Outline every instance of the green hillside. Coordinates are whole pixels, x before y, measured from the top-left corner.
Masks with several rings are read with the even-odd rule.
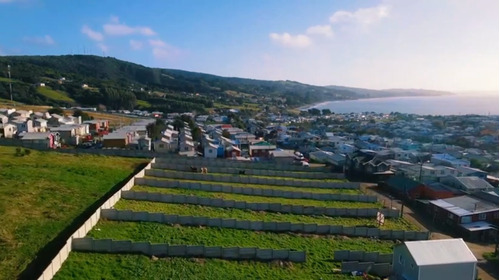
[[[94,106],[101,104],[111,109],[123,109],[144,108],[146,104],[151,104],[150,109],[168,112],[176,112],[191,111],[204,112],[216,103],[225,106],[241,106],[245,108],[260,108],[256,104],[274,105],[284,107],[295,107],[322,101],[358,98],[357,94],[348,90],[307,85],[291,81],[270,81],[223,77],[179,70],[151,68],[113,58],[85,55],[66,55],[62,56],[8,56],[0,57],[0,98],[10,97],[7,76],[7,65],[11,65],[11,75],[16,82],[13,86],[14,100],[31,104],[58,105],[66,106],[74,102],[81,105]],[[39,82],[44,82],[59,94],[40,92],[33,85]],[[90,88],[82,88],[84,83]]]

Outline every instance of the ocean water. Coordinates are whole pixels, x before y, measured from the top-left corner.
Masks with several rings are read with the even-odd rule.
[[[388,113],[395,112],[406,113],[410,113],[422,115],[463,115],[467,114],[490,115],[499,115],[499,95],[456,95],[434,96],[375,98],[343,101],[333,101],[320,103],[308,108],[328,109],[336,113],[358,113],[365,112]]]

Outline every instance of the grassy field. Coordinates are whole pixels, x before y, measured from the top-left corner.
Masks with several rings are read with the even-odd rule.
[[[281,249],[293,249],[307,252],[307,263],[262,263],[250,261],[244,262],[232,262],[217,260],[200,260],[196,261],[191,259],[161,259],[154,262],[146,258],[137,256],[120,256],[120,260],[134,259],[144,263],[144,267],[139,269],[135,264],[133,272],[129,269],[109,271],[109,267],[105,272],[109,278],[118,279],[128,278],[126,272],[135,274],[140,273],[139,279],[159,279],[153,272],[155,266],[170,267],[169,271],[164,271],[171,277],[177,279],[245,279],[347,279],[350,277],[333,274],[333,270],[339,267],[339,263],[333,263],[333,251],[345,249],[376,251],[387,253],[392,251],[393,242],[367,239],[363,238],[347,238],[343,237],[268,233],[216,228],[179,227],[150,223],[115,222],[101,221],[89,235],[95,238],[112,238],[119,240],[149,241],[153,243],[186,244],[202,244],[208,246],[218,246],[229,247],[233,246]],[[69,260],[64,265],[61,273],[54,279],[62,279],[74,277],[79,277],[78,269],[83,268],[75,265],[76,272],[70,268],[74,262],[85,262],[84,267],[96,266],[96,262],[101,262],[100,267],[107,267],[116,265],[123,266],[121,262],[114,261],[116,257],[106,256],[106,260],[99,260],[96,256],[79,254],[70,256]],[[101,278],[103,272],[93,271]],[[86,274],[92,279],[96,274]],[[193,261],[193,265],[188,264]]]
[[[196,205],[188,205],[141,201],[127,200],[121,199],[114,207],[119,210],[126,210],[156,212],[177,215],[203,216],[213,218],[232,218],[240,220],[267,221],[273,221],[299,223],[311,223],[335,225],[354,226],[376,226],[376,222],[375,218],[361,218],[341,217],[315,216],[275,213],[263,211],[256,211],[237,209],[233,208],[227,209],[222,208]],[[404,219],[386,219],[384,224],[381,229],[417,230],[419,229]]]
[[[32,150],[30,154],[21,157],[15,155],[15,147],[0,147],[0,225],[0,279],[14,279],[34,258],[39,250],[54,238],[88,207],[110,190],[113,186],[127,177],[141,163],[146,161],[143,159],[138,159],[83,155],[78,156],[51,152],[40,152]]]
[[[152,279],[156,280],[179,279],[194,280],[223,279],[227,280],[260,279],[286,280],[291,279],[325,279],[349,280],[361,278],[340,274],[334,274],[331,270],[312,275],[302,269],[302,265],[298,264],[275,262],[270,263],[245,261],[231,261],[216,259],[206,259],[162,258],[155,260],[145,256],[137,255],[118,255],[72,252],[60,271],[55,275],[54,280],[72,279],[99,280],[105,279],[109,280],[114,279],[118,280],[125,279]]]
[[[141,107],[147,108],[151,107],[151,104],[149,102],[142,100],[137,100],[136,102],[138,106],[143,106]]]
[[[324,201],[308,199],[293,199],[277,197],[254,196],[250,195],[206,191],[171,188],[163,188],[144,186],[134,186],[133,191],[142,191],[162,193],[172,194],[189,195],[212,198],[217,198],[229,200],[245,201],[251,203],[255,202],[260,203],[277,203],[295,205],[303,205],[320,207],[343,208],[378,208],[382,205],[378,203],[360,202],[338,201]]]
[[[285,191],[298,191],[316,193],[344,194],[362,194],[362,191],[359,189],[330,189],[324,188],[302,187],[285,186],[269,185],[251,184],[239,183],[219,182],[215,182],[195,180],[176,179],[146,176],[145,178],[160,180],[165,181],[174,181],[195,183],[210,184],[220,185],[224,185],[236,187],[258,188],[267,189],[277,189]]]
[[[334,183],[347,182],[347,180],[343,179],[306,179],[298,178],[284,177],[274,176],[252,175],[242,175],[236,174],[218,173],[210,172],[209,175],[214,175],[214,177],[237,177],[242,176],[258,178],[271,179],[282,179],[288,181],[297,181],[318,182],[327,182]],[[168,172],[185,173],[191,173],[193,172],[184,171],[180,171],[168,169],[158,169],[160,170]]]
[[[54,90],[47,86],[43,87],[37,87],[37,91],[41,94],[51,99],[58,101],[63,101],[73,103],[75,102],[72,98],[68,97],[66,93],[61,91],[58,91]]]

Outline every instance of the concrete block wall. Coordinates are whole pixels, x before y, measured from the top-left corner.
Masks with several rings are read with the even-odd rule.
[[[213,207],[236,208],[237,204],[239,209],[246,209],[256,211],[264,211],[284,213],[289,213],[301,215],[323,215],[337,217],[341,216],[350,217],[371,217],[375,218],[379,211],[383,213],[386,218],[395,218],[399,217],[399,211],[391,209],[363,208],[350,208],[352,209],[322,207],[299,205],[288,205],[277,203],[251,203],[244,201],[225,200],[187,195],[176,195],[150,192],[130,191],[125,191],[121,194],[124,199],[149,201],[179,204],[191,204]]]
[[[196,162],[189,164],[182,164],[175,162],[171,162],[167,163],[157,163],[153,165],[153,169],[166,169],[180,171],[187,171],[192,172],[190,167],[196,167],[199,173],[201,167],[207,167],[211,172],[215,173],[238,174],[241,170],[245,171],[245,175],[271,176],[282,177],[296,178],[311,179],[341,179],[345,178],[344,173],[318,172],[302,172],[298,173],[287,171],[281,170],[259,169],[253,169],[253,165],[238,168],[233,166],[234,167],[224,167],[203,165],[203,162]]]
[[[213,218],[198,216],[190,216],[172,215],[160,213],[138,212],[127,210],[103,209],[101,215],[105,219],[117,221],[128,221],[155,222],[167,224],[178,224],[184,226],[197,226],[216,227],[258,231],[305,233],[323,235],[340,235],[366,237],[379,237],[379,228],[357,227],[345,227],[337,225],[325,225],[283,222],[269,221],[270,222],[231,219]],[[362,260],[378,262],[392,262],[392,256],[387,256],[382,254],[365,256],[364,252],[358,251],[336,251],[334,254],[336,260]],[[426,240],[428,232],[403,232],[407,237],[402,240]],[[383,238],[393,240],[398,238],[389,234]],[[374,261],[375,258],[380,261]],[[375,231],[376,235],[372,235]]]
[[[119,190],[114,194],[98,208],[96,212],[91,215],[83,224],[81,227],[76,230],[66,242],[66,243],[51,262],[48,266],[38,278],[38,280],[49,280],[53,278],[53,277],[61,267],[63,263],[67,258],[72,249],[73,244],[74,240],[85,237],[88,232],[96,225],[99,220],[101,216],[101,210],[106,209],[111,209],[122,196],[122,191],[128,191],[134,186],[136,178],[140,178],[144,176],[145,172],[144,171],[151,168],[151,164],[155,162],[154,158],[144,169],[139,172],[131,179]]]
[[[194,245],[180,245],[158,244],[152,244],[148,242],[116,241],[109,239],[75,238],[72,244],[72,250],[86,252],[111,253],[130,253],[141,254],[149,256],[168,257],[183,257],[188,258],[192,257],[215,258],[234,260],[248,260],[267,261],[280,260],[294,262],[306,262],[306,255],[305,251],[295,251],[287,249],[268,249],[237,247],[226,248],[222,247],[213,247]]]
[[[377,202],[377,197],[368,195],[338,194],[316,193],[297,191],[287,191],[276,189],[268,189],[245,187],[235,187],[226,185],[197,183],[178,181],[167,181],[159,179],[149,178],[141,178],[136,180],[136,185],[143,185],[166,188],[175,188],[216,192],[233,193],[251,195],[256,196],[277,197],[296,199],[309,199],[325,201],[333,200],[334,201],[374,202]]]
[[[384,263],[392,263],[393,254],[381,254],[378,252],[355,251],[348,250],[339,250],[334,252],[334,261],[356,261],[363,262]]]
[[[244,175],[223,175],[219,174],[215,175],[211,174],[208,168],[209,174],[205,174],[188,172],[169,171],[157,169],[151,169],[146,172],[146,176],[181,179],[204,181],[228,182],[237,183],[274,185],[287,186],[294,186],[333,189],[343,188],[344,189],[360,189],[360,183],[352,182],[331,182],[310,180],[294,179],[281,179],[271,178],[255,177]]]

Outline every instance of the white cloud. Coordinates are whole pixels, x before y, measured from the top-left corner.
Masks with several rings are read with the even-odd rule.
[[[160,48],[165,47],[168,45],[165,42],[159,39],[154,39],[156,40],[149,40],[149,44],[153,47],[157,47]]]
[[[157,59],[163,60],[175,58],[181,55],[181,51],[178,49],[159,39],[153,39],[148,41],[150,46],[152,47],[152,52],[153,56]]]
[[[44,36],[26,37],[23,38],[23,42],[24,41],[28,43],[39,45],[49,46],[55,44],[55,42],[51,36],[50,35],[46,35]]]
[[[98,43],[97,45],[101,51],[105,53],[109,51],[109,47],[106,45],[102,43]]]
[[[86,35],[91,39],[95,41],[102,41],[104,38],[103,34],[99,32],[93,30],[86,25],[84,25],[81,30],[82,33]]]
[[[314,35],[321,35],[329,38],[332,37],[333,37],[333,33],[332,29],[330,25],[315,25],[317,26],[312,26],[307,29],[306,32],[307,34]]]
[[[140,26],[132,27],[125,24],[119,22],[119,18],[115,16],[111,16],[110,23],[103,25],[103,29],[106,34],[111,35],[120,36],[127,35],[138,34],[146,36],[151,36],[156,35],[155,31],[149,27]]]
[[[279,34],[277,33],[271,33],[269,36],[271,40],[281,45],[286,47],[301,48],[305,48],[311,45],[313,43],[312,42],[308,36],[301,34],[296,35],[292,35],[288,33]]]
[[[138,50],[142,49],[143,45],[143,42],[135,40],[130,40],[129,42],[132,49],[134,50]]]
[[[330,22],[336,24],[336,23],[351,22],[363,24],[371,24],[378,21],[383,18],[387,17],[389,14],[389,6],[382,5],[370,8],[363,8],[359,9],[354,12],[342,11],[338,11],[333,14],[330,18]]]

